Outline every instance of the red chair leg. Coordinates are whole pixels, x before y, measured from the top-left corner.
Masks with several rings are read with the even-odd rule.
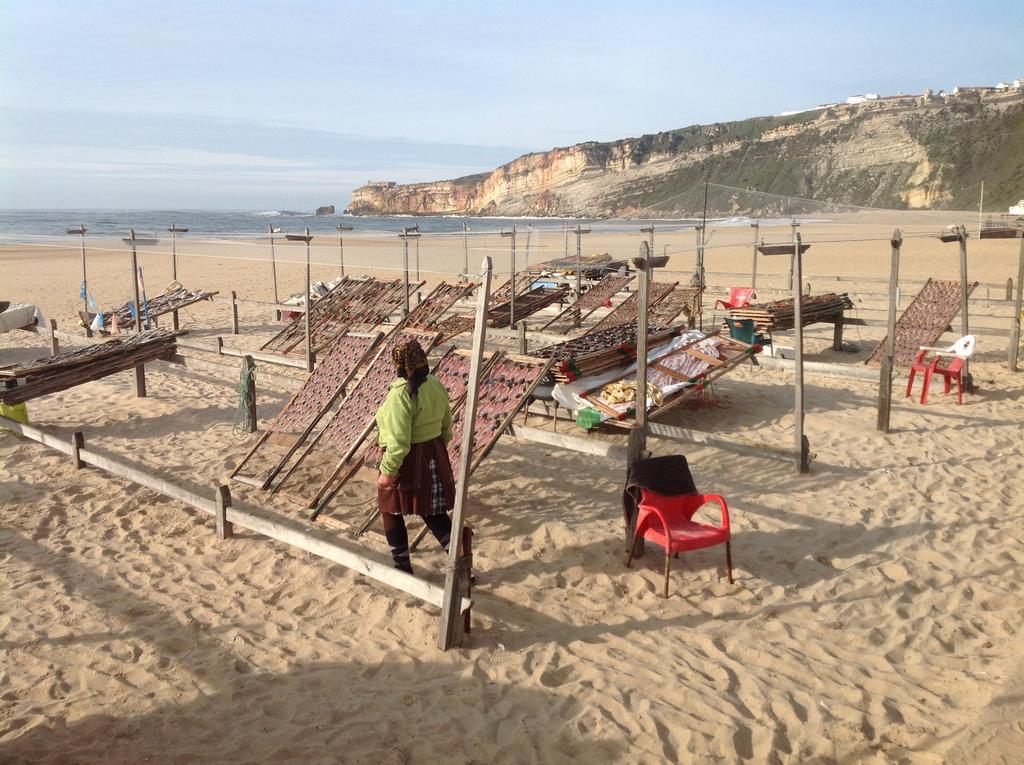
[[[665,568],[664,591],[664,597],[667,599],[669,595],[669,579],[671,560],[671,555],[668,548],[666,548],[665,555]]]
[[[731,540],[727,540],[726,545],[726,558],[728,582],[733,585],[734,581],[732,571],[731,548]]]
[[[931,383],[933,372],[930,368],[924,372],[923,381],[923,387],[920,402],[923,405],[927,403],[927,399]]]
[[[908,379],[908,383],[905,397],[909,397],[911,395],[913,383],[915,378],[916,372],[916,368],[912,367],[909,374]]]

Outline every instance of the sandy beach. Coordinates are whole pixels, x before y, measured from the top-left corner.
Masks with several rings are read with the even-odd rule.
[[[505,436],[472,479],[469,500],[477,577],[473,631],[456,651],[436,649],[437,610],[334,564],[249,532],[218,542],[211,518],[95,469],[75,470],[68,458],[0,429],[0,761],[15,763],[351,762],[376,763],[750,762],[755,763],[1013,763],[1024,749],[1024,643],[1021,639],[1024,487],[1024,374],[1007,371],[1005,280],[1016,277],[1018,240],[969,240],[970,278],[981,282],[970,310],[980,345],[971,365],[979,390],[960,405],[937,392],[924,407],[895,384],[891,434],[875,432],[877,381],[807,375],[806,430],[815,459],[807,476],[771,459],[651,439],[654,454],[686,452],[699,490],[725,495],[732,519],[735,585],[725,581],[722,547],[684,554],[673,565],[671,598],[662,599],[659,549],[625,569],[620,501],[624,465]],[[80,429],[89,443],[207,493],[228,475],[251,445],[231,432],[237,397],[237,365],[221,376],[160,362],[147,367],[148,398],[136,399],[130,372],[28,402],[31,422],[67,438]],[[926,278],[959,279],[958,249],[931,236],[956,216],[912,213],[801,226],[808,250],[804,272],[813,292],[848,291],[857,317],[882,321],[887,279],[892,229],[902,228],[903,307]],[[678,407],[663,422],[788,449],[793,433],[793,373],[744,365],[715,385],[716,406]],[[76,238],[0,246],[1,297],[35,303],[63,329],[76,330],[82,264]],[[185,239],[178,242],[178,282],[266,302],[273,298],[268,245],[258,240]],[[751,269],[751,228],[714,226],[706,255],[710,304]],[[87,240],[89,289],[103,308],[131,297],[127,248],[117,240]],[[400,276],[400,240],[353,235],[344,241],[349,273]],[[885,332],[872,326],[846,329],[855,353],[831,350],[832,327],[819,324],[807,332],[807,360],[861,364]],[[463,237],[424,237],[420,243],[420,274],[430,285],[463,271]],[[694,233],[655,231],[655,250],[672,258],[657,280],[688,282],[694,266]],[[324,522],[345,538],[375,498],[367,484],[351,483]],[[203,302],[182,312],[182,326],[198,338],[230,333],[227,305]],[[264,308],[242,307],[236,346],[256,349],[280,327]],[[0,335],[0,364],[49,355],[45,338],[18,331]],[[304,249],[278,243],[279,297],[302,289]],[[499,282],[509,269],[508,240],[478,234],[470,241],[470,271],[491,254]],[[641,246],[638,233],[591,233],[582,250],[631,258]],[[151,295],[172,280],[167,241],[139,256]],[[521,263],[563,256],[561,232],[519,241]],[[338,276],[338,240],[325,237],[313,248],[314,280]],[[786,257],[758,259],[758,282],[766,298],[785,283]],[[260,425],[272,419],[291,394],[257,380]],[[286,500],[232,483],[238,497],[297,519],[300,512]],[[428,543],[412,558],[418,574],[440,583],[445,561]],[[388,556],[383,539],[371,534],[358,542],[383,562]],[[788,225],[760,230],[768,242],[791,241]],[[623,434],[601,431],[589,437],[624,443]]]

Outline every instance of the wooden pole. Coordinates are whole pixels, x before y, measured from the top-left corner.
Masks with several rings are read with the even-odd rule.
[[[308,226],[305,230],[306,245],[305,280],[305,301],[304,322],[306,353],[306,368],[307,372],[312,372],[314,368],[312,343],[311,342],[311,265],[310,236]]]
[[[519,321],[519,352],[524,355],[526,355],[528,351],[527,330],[526,321]]]
[[[469,580],[468,562],[465,557],[464,544],[464,516],[471,463],[473,455],[475,425],[487,327],[486,322],[491,283],[492,265],[490,258],[485,256],[482,265],[483,272],[478,297],[470,371],[463,413],[463,432],[456,486],[456,494],[452,517],[452,523],[438,644],[441,650],[448,650],[454,646],[462,593]]]
[[[134,229],[130,229],[130,238],[132,278],[134,304],[136,311],[136,333],[141,335],[142,329],[142,315],[141,311],[142,307],[140,297],[138,281],[138,275],[137,254],[135,240],[136,239]]]
[[[276,261],[274,241],[274,235],[273,225],[268,226],[269,231],[270,247],[272,270],[274,298],[274,303],[280,303],[278,291],[278,284],[276,266]],[[280,311],[278,311],[278,316],[280,316]]]
[[[55,356],[59,354],[59,341],[56,334],[57,328],[57,322],[53,319],[49,319],[51,354]]]
[[[757,268],[757,260],[758,250],[757,250],[759,231],[759,220],[756,219],[751,225],[754,230],[752,252],[751,288],[756,290]]]
[[[798,474],[808,472],[808,444],[804,432],[804,390],[803,367],[803,340],[802,307],[803,295],[801,287],[802,271],[801,238],[794,225],[793,238],[793,281],[792,286],[794,305],[795,361],[795,400],[794,405],[795,457]]]
[[[501,231],[501,237],[511,237],[510,261],[511,265],[511,276],[510,317],[510,327],[515,328],[515,309],[516,285],[516,239],[517,231],[514,224],[509,232]]]
[[[468,256],[468,235],[469,227],[467,223],[463,223],[463,233],[464,255],[464,260],[463,277],[467,277],[469,271]]]
[[[403,268],[404,290],[403,317],[409,315],[410,311],[409,288],[409,263],[408,240],[404,235],[400,235],[403,239]]]
[[[247,432],[254,433],[257,431],[257,416],[256,395],[255,372],[256,365],[252,355],[245,355],[243,358],[243,365],[247,372],[246,381],[245,397],[249,424]]]
[[[231,312],[232,334],[237,335],[239,334],[239,322],[237,296],[236,291],[232,290],[230,294],[231,296]]]
[[[140,364],[135,367],[137,396],[141,398],[147,397],[147,392],[145,374],[145,369],[143,364]]]
[[[1008,360],[1009,370],[1016,372],[1018,367],[1021,333],[1021,328],[1022,300],[1024,296],[1024,232],[1020,232],[1020,243],[1018,273],[1013,314],[1011,321],[1010,340]]]
[[[216,511],[215,513],[216,531],[218,539],[224,540],[234,536],[233,522],[227,520],[227,510],[231,505],[231,496],[229,487],[224,485],[216,487],[215,500]]]
[[[173,222],[170,230],[172,245],[172,281],[177,283],[176,238],[176,232],[177,226]],[[172,329],[176,331],[179,329],[179,315],[177,310],[172,312]]]
[[[80,451],[85,448],[84,434],[80,431],[75,431],[72,436],[72,453],[73,463],[76,470],[82,469],[84,464],[81,458]]]
[[[344,232],[353,230],[353,226],[346,226],[340,223],[337,227],[339,234],[339,252],[340,274],[343,278],[345,275],[345,268],[344,253],[343,236]]]
[[[582,229],[578,223],[575,230],[576,240],[576,299],[579,300],[582,295],[582,268],[581,239],[582,235],[590,233],[590,229]]]
[[[896,318],[898,299],[899,266],[902,235],[900,229],[895,229],[891,241],[891,265],[886,348],[880,371],[877,428],[878,432],[889,433],[892,389],[892,372],[895,349]]]
[[[969,335],[968,296],[967,240],[968,233],[965,225],[961,224],[959,234],[960,273],[961,277],[961,336]],[[965,390],[972,393],[975,389],[972,376],[969,370],[969,360],[964,360],[963,381]]]

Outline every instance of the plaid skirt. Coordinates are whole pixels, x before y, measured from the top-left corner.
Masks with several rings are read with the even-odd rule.
[[[378,502],[381,512],[393,514],[426,516],[445,513],[454,507],[455,483],[447,449],[442,438],[438,437],[430,441],[412,445],[398,472],[396,484],[390,487],[378,488]]]

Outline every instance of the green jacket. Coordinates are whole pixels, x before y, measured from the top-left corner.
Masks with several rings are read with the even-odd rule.
[[[385,400],[376,413],[376,421],[378,429],[378,444],[386,449],[380,467],[380,472],[386,475],[393,476],[397,474],[412,444],[426,442],[439,436],[443,437],[446,444],[452,440],[452,416],[447,391],[439,380],[432,375],[428,375],[414,399],[409,395],[406,379],[399,378],[392,382]]]

